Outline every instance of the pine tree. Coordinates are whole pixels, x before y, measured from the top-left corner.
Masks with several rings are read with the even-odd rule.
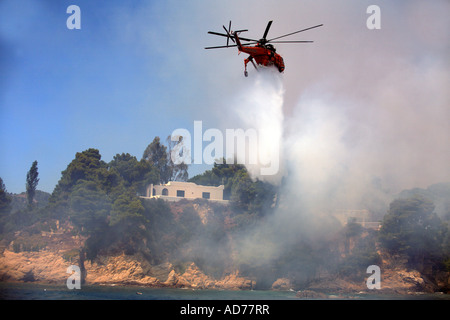
[[[8,211],[10,207],[10,204],[12,200],[10,196],[8,194],[4,183],[1,177],[0,180],[0,214]]]
[[[26,183],[26,188],[27,198],[29,206],[31,206],[32,205],[35,194],[36,188],[38,184],[39,180],[38,175],[39,175],[37,165],[37,161],[34,161],[30,169],[27,174]]]

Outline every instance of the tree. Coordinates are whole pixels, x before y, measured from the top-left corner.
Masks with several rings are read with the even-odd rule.
[[[143,194],[148,184],[153,183],[158,183],[158,175],[154,166],[150,162],[143,160],[139,161],[133,156],[127,153],[120,154],[116,154],[113,159],[108,165],[109,170],[116,170],[119,175],[123,178],[125,188],[133,188],[137,192]]]
[[[104,230],[107,225],[107,218],[111,209],[111,202],[105,192],[100,189],[96,183],[92,181],[80,180],[76,185],[69,198],[69,203],[70,213],[69,218],[78,229],[84,234],[91,235]]]
[[[146,229],[145,224],[147,222],[144,216],[144,212],[145,210],[139,198],[131,192],[124,191],[113,203],[109,222],[112,232],[117,235],[116,238],[116,242],[124,248],[126,254],[132,254],[141,247],[142,247]]]
[[[109,229],[108,221],[112,205],[110,199],[104,190],[100,188],[99,184],[94,181],[78,180],[72,191],[68,196],[67,204],[63,203],[63,207],[68,212],[67,217],[77,229],[76,230],[81,234],[88,236],[85,242],[83,249],[85,251],[87,259],[92,260],[97,256],[99,250],[107,248],[114,239]]]
[[[121,224],[130,230],[136,228],[146,220],[143,215],[144,211],[144,208],[138,197],[130,192],[123,192],[114,202],[112,207],[110,221],[110,225],[113,226]]]
[[[142,159],[152,164],[157,170],[159,174],[159,181],[162,185],[170,181],[178,180],[179,181],[186,181],[188,177],[187,164],[183,163],[179,164],[174,164],[171,158],[170,152],[171,152],[173,146],[169,141],[169,148],[162,144],[159,137],[155,137],[153,141],[148,145],[143,154]]]
[[[32,205],[37,185],[38,185],[39,180],[38,175],[39,175],[37,165],[37,161],[34,161],[30,169],[27,174],[26,183],[26,189],[28,204],[30,206]]]
[[[439,257],[442,253],[441,246],[445,229],[444,231],[441,221],[434,211],[434,204],[428,199],[422,196],[412,196],[414,197],[403,199],[398,199],[391,202],[388,214],[384,217],[380,233],[380,240],[383,246],[389,251],[393,253],[405,254],[408,258],[409,264],[413,267],[421,269],[425,260],[433,260]]]
[[[9,208],[10,208],[10,204],[12,200],[10,196],[8,194],[4,183],[1,177],[0,180],[0,214],[7,212],[8,212]]]
[[[215,162],[212,169],[208,170],[201,174],[192,177],[189,181],[202,185],[215,186],[224,185],[224,199],[230,199],[232,192],[232,188],[235,176],[242,174],[247,175],[247,170],[244,165],[238,164],[227,164],[224,158],[222,163]]]
[[[160,183],[166,183],[169,181],[168,166],[167,168],[168,162],[167,149],[164,145],[160,143],[160,137],[155,137],[153,141],[148,145],[143,154],[142,158],[152,164],[156,168],[159,173],[159,177]]]
[[[64,206],[67,202],[70,195],[74,187],[80,180],[91,181],[95,183],[99,188],[107,193],[111,191],[120,184],[120,178],[116,172],[112,171],[108,171],[107,165],[101,158],[99,150],[91,148],[82,152],[77,152],[75,157],[62,173],[62,175],[51,196],[49,201],[53,204],[58,204]]]
[[[231,180],[232,184],[231,191],[231,201],[238,207],[242,209],[247,209],[254,198],[255,198],[256,194],[255,186],[250,176],[246,170],[239,170],[234,176]]]
[[[170,173],[171,177],[170,180],[173,181],[186,181],[188,178],[188,166],[187,164],[183,162],[179,164],[175,165],[172,160],[172,151],[176,144],[180,142],[184,138],[180,138],[179,142],[173,141],[171,140],[171,136],[168,136],[166,140],[168,144],[168,153],[169,161]]]

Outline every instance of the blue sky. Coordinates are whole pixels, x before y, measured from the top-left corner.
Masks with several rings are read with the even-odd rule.
[[[204,46],[225,44],[224,39],[207,35],[208,30],[221,31],[221,26],[231,19],[237,29],[248,28],[250,37],[259,37],[269,20],[274,20],[270,34],[276,36],[321,23],[325,24],[324,28],[294,40],[315,40],[314,45],[298,47],[279,45],[285,59],[287,69],[283,77],[285,96],[284,112],[287,118],[304,107],[305,97],[327,99],[345,116],[345,121],[353,146],[365,143],[358,151],[359,158],[375,150],[386,150],[377,163],[386,167],[393,155],[398,157],[403,164],[384,172],[388,176],[400,171],[406,176],[423,162],[434,158],[433,168],[441,168],[450,155],[448,147],[449,128],[448,87],[449,26],[445,0],[424,4],[419,1],[344,1],[197,1],[3,0],[0,4],[0,174],[9,192],[24,192],[26,174],[34,160],[38,161],[40,182],[37,188],[51,193],[62,172],[78,152],[91,148],[99,149],[103,159],[108,162],[117,153],[129,153],[140,159],[144,150],[155,136],[166,137],[177,128],[192,129],[194,120],[202,120],[205,127],[238,127],[242,124],[226,107],[241,94],[245,94],[251,80],[243,77],[243,55],[238,56],[234,49],[211,51],[204,50]],[[382,30],[369,32],[365,25],[367,17],[366,7],[378,3],[382,10]],[[76,3],[81,9],[81,30],[66,29],[67,7]],[[403,181],[430,183],[439,177],[450,178],[429,168],[415,179]],[[191,166],[191,175],[202,172],[206,166]],[[380,174],[381,166],[373,174]]]
[[[190,96],[189,85],[176,71],[187,67],[171,64],[165,56],[164,45],[170,50],[178,50],[167,32],[163,38],[157,35],[158,31],[168,32],[160,23],[165,23],[166,2],[161,1],[156,4],[133,1],[75,1],[81,8],[81,30],[70,30],[66,28],[66,7],[74,1],[3,1],[0,7],[2,49],[1,128],[2,145],[1,176],[10,192],[20,192],[24,190],[26,173],[34,160],[38,160],[40,176],[39,189],[51,192],[58,180],[61,172],[74,157],[75,153],[91,147],[99,149],[105,161],[110,161],[116,153],[127,152],[140,158],[146,146],[157,136],[164,138],[178,127],[186,127],[192,122],[189,107],[179,108],[173,107]],[[133,15],[138,16],[136,21],[132,21]]]
[[[257,2],[247,3],[244,12],[238,8],[238,1],[228,3],[197,1],[82,1],[5,0],[0,5],[0,31],[2,50],[2,80],[0,89],[2,156],[0,160],[0,174],[9,192],[24,192],[26,173],[34,160],[38,161],[40,180],[38,188],[51,193],[61,174],[77,153],[92,147],[100,150],[103,160],[108,161],[117,153],[127,152],[139,158],[156,135],[164,139],[176,128],[192,129],[194,120],[203,120],[207,127],[216,127],[221,111],[217,103],[226,94],[219,88],[242,77],[242,60],[223,59],[237,54],[207,52],[203,46],[222,43],[224,39],[213,39],[206,34],[209,29],[220,30],[222,25],[235,15],[246,16],[246,10]],[[66,28],[67,6],[77,4],[81,10],[81,30],[70,30]],[[191,176],[208,168],[197,165],[190,168]],[[262,30],[267,20],[260,20]],[[274,7],[275,1],[266,10]]]

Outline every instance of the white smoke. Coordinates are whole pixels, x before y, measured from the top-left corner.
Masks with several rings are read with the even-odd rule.
[[[321,227],[332,220],[333,213],[340,209],[375,209],[379,219],[385,213],[392,196],[404,189],[427,186],[450,178],[447,162],[450,158],[449,93],[449,21],[444,12],[448,12],[449,2],[445,1],[424,4],[418,0],[398,3],[382,2],[382,30],[368,30],[366,26],[368,5],[355,0],[345,4],[332,2],[305,2],[274,3],[270,9],[256,6],[260,12],[254,20],[247,17],[232,17],[233,23],[255,32],[271,19],[275,21],[269,34],[275,36],[324,22],[324,27],[292,39],[315,40],[312,46],[277,45],[286,62],[286,72],[282,75],[263,68],[258,73],[250,68],[249,79],[241,76],[242,61],[225,52],[208,52],[212,67],[223,72],[227,82],[214,73],[207,92],[214,98],[204,104],[216,111],[225,128],[255,128],[258,132],[258,150],[261,164],[246,166],[253,177],[272,182],[280,182],[280,177],[285,177],[280,195],[283,205],[269,218],[241,238],[241,257],[276,257],[281,248],[299,233],[314,232],[319,236],[326,235]],[[262,175],[260,170],[275,153],[279,159],[279,170],[277,175]],[[230,18],[228,13],[210,22],[209,26]]]

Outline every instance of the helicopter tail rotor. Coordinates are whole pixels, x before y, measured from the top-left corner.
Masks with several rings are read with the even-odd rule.
[[[239,33],[248,31],[248,29],[245,29],[233,31],[231,29],[231,20],[229,23],[228,30],[223,24],[223,29],[225,30],[227,38],[227,46],[229,46],[229,40],[231,39],[233,43],[237,43],[236,42],[234,38],[234,35]],[[250,40],[249,38],[248,40]]]

